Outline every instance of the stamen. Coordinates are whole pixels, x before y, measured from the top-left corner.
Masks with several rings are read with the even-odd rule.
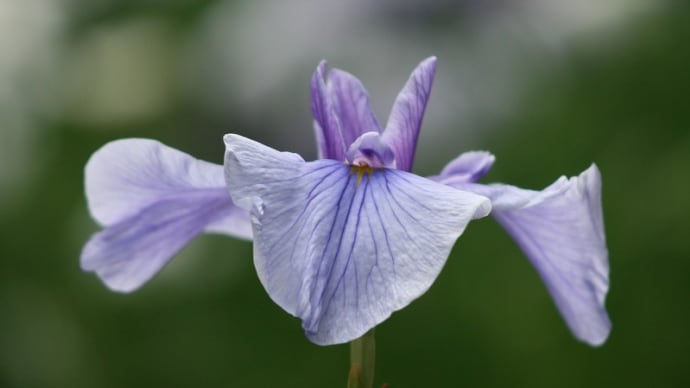
[[[350,174],[351,175],[355,173],[356,171],[357,175],[355,186],[356,187],[358,187],[361,182],[363,175],[364,177],[365,172],[369,178],[373,173],[375,169],[372,167],[368,165],[364,164],[360,164],[358,165],[351,165]]]

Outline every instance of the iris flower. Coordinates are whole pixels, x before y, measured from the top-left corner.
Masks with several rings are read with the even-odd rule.
[[[594,346],[605,342],[611,325],[603,303],[608,289],[608,260],[601,209],[601,177],[595,164],[575,178],[561,178],[541,192],[500,184],[485,185],[476,182],[490,170],[495,157],[487,152],[467,152],[450,162],[439,175],[426,178],[411,174],[416,144],[435,73],[436,58],[429,58],[419,64],[397,97],[385,128],[381,127],[370,108],[367,92],[354,75],[335,69],[327,71],[325,62],[320,63],[311,81],[312,105],[319,155],[318,161],[306,162],[298,155],[276,150],[236,134],[225,135],[225,166],[204,162],[152,140],[128,139],[109,143],[94,154],[86,166],[85,179],[89,210],[104,229],[89,240],[81,254],[82,269],[95,272],[112,290],[127,292],[139,287],[157,273],[177,251],[201,232],[217,232],[254,241],[254,261],[258,276],[271,298],[287,312],[300,318],[308,339],[323,346],[355,340],[421,295],[433,284],[458,238],[471,220],[491,214],[507,231],[540,274],[569,328],[577,338]]]
[[[436,279],[454,244],[470,220],[486,216],[490,212],[518,243],[541,275],[572,332],[580,339],[594,345],[604,342],[611,325],[603,305],[608,286],[608,268],[600,205],[600,175],[594,165],[577,178],[559,180],[540,193],[504,185],[482,185],[475,182],[490,169],[495,157],[486,152],[466,152],[453,161],[438,176],[424,178],[411,173],[417,139],[434,78],[436,58],[421,61],[397,97],[385,128],[380,126],[369,105],[368,94],[358,79],[342,70],[327,71],[325,62],[320,63],[311,81],[312,107],[320,160],[307,162],[294,153],[280,152],[239,135],[226,135],[225,177],[234,203],[251,213],[254,236],[254,261],[260,280],[272,299],[289,313],[300,318],[309,340],[324,345],[347,342],[359,337],[423,294]]]

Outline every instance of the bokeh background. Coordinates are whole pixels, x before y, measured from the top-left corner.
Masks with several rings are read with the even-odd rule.
[[[346,385],[348,345],[320,347],[306,340],[297,321],[272,303],[260,285],[251,262],[251,243],[220,236],[202,236],[187,247],[152,281],[132,295],[111,293],[92,275],[79,271],[81,245],[98,229],[88,214],[83,193],[83,167],[91,153],[110,140],[126,137],[150,137],[209,161],[222,163],[222,135],[232,131],[311,159],[316,157],[309,107],[309,78],[320,58],[355,74],[366,84],[380,120],[384,122],[395,96],[416,64],[429,55],[439,56],[437,77],[418,146],[415,173],[432,175],[461,151],[484,148],[497,154],[497,163],[486,179],[540,190],[561,175],[575,176],[595,161],[602,171],[605,223],[610,253],[611,287],[607,303],[614,327],[607,344],[593,349],[572,338],[537,275],[507,235],[490,218],[471,223],[431,291],[377,328],[378,360],[376,381],[394,387],[689,387],[690,383],[690,12],[687,2],[627,0],[463,0],[297,1],[239,0],[0,0],[0,387],[336,387]]]

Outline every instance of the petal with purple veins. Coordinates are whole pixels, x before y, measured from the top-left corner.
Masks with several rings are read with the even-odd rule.
[[[457,190],[399,170],[360,168],[329,160],[323,160],[307,163],[294,154],[279,152],[237,135],[226,135],[226,175],[230,192],[235,202],[252,211],[254,234],[254,261],[261,281],[273,300],[288,312],[302,319],[303,326],[310,340],[323,345],[347,342],[358,337],[424,293],[432,284],[445,262],[452,247],[470,220],[484,216],[490,211],[489,201],[483,197]]]
[[[351,74],[338,69],[332,69],[328,74],[327,85],[329,93],[335,113],[339,119],[342,136],[346,146],[350,145],[360,136],[366,132],[381,132],[380,126],[370,106],[368,93],[358,79]]]
[[[398,169],[405,171],[411,171],[418,137],[427,103],[429,98],[436,68],[436,57],[430,57],[421,62],[412,73],[409,79],[397,97],[393,107],[383,134],[383,140],[393,149]]]
[[[316,135],[319,154],[319,158],[326,158],[341,161],[345,160],[347,146],[344,142],[340,120],[336,112],[330,91],[325,80],[326,62],[322,61],[318,66],[311,79],[311,109],[315,120],[314,127]]]
[[[609,264],[604,232],[601,202],[601,178],[597,166],[593,165],[578,176],[567,180],[564,176],[542,191],[526,190],[507,185],[451,184],[455,187],[477,193],[492,198],[493,215],[517,243],[541,276],[568,326],[577,338],[592,345],[601,345],[606,339],[612,327],[604,305],[609,286]]]

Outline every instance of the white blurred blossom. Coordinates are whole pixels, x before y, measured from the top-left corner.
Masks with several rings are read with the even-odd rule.
[[[11,204],[21,193],[29,182],[33,173],[50,153],[49,145],[41,144],[41,152],[37,152],[40,121],[55,109],[58,66],[62,34],[65,24],[64,14],[59,2],[52,0],[0,0],[0,188],[0,210]]]

